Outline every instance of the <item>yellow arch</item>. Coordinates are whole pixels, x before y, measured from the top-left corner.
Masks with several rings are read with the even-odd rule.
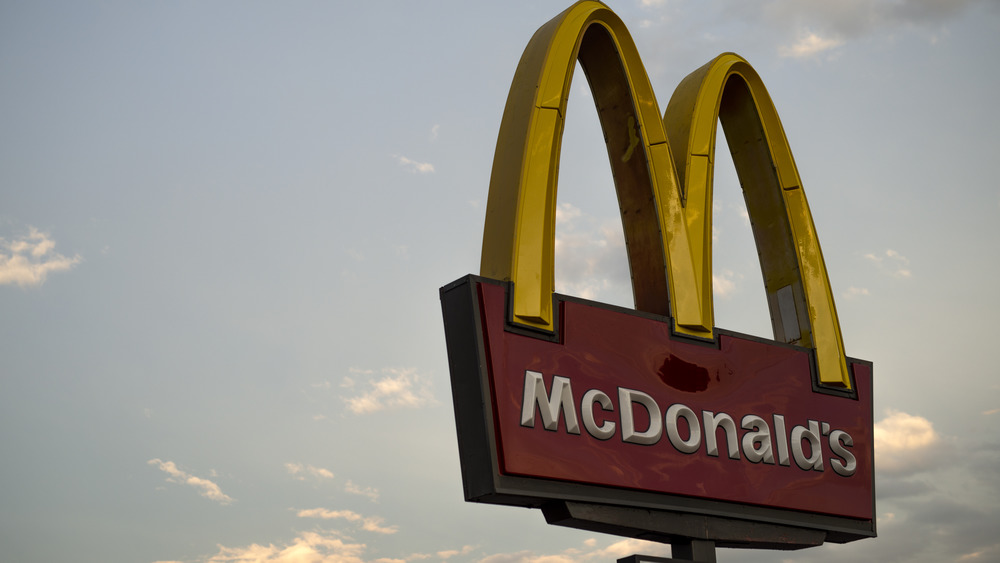
[[[685,218],[693,242],[692,254],[707,273],[703,279],[711,280],[711,239],[712,181],[717,123],[721,120],[744,193],[761,262],[775,339],[815,349],[822,383],[850,388],[850,382],[837,312],[814,223],[789,145],[776,110],[758,74],[744,59],[731,52],[717,57],[684,79],[674,92],[664,116],[673,154],[677,162],[685,162],[677,170],[680,185],[684,186]],[[711,291],[709,280],[700,287],[701,291]]]
[[[489,192],[480,275],[513,282],[513,322],[545,330],[553,330],[554,253],[557,171],[566,104],[577,59],[588,76],[607,144],[622,216],[637,310],[673,317],[677,333],[713,338],[714,318],[711,279],[711,192],[716,122],[721,116],[731,146],[740,141],[756,147],[733,152],[745,191],[759,249],[776,339],[816,348],[821,383],[846,387],[850,385],[836,313],[812,220],[780,122],[760,79],[745,61],[734,54],[723,55],[691,74],[679,85],[663,119],[634,42],[621,20],[602,3],[582,0],[540,28],[530,40],[517,68],[501,124]],[[762,143],[752,144],[755,122]],[[777,180],[765,174],[773,162]]]

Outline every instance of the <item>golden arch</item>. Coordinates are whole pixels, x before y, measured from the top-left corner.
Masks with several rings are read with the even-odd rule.
[[[714,337],[711,240],[712,180],[717,122],[721,119],[744,193],[758,249],[776,339],[815,349],[820,383],[847,388],[851,386],[835,305],[813,221],[780,120],[758,74],[737,54],[722,54],[681,81],[662,117],[633,40],[621,20],[602,3],[586,0],[574,5],[541,27],[530,40],[516,70],[501,123],[490,184],[480,275],[513,282],[513,321],[544,330],[553,330],[554,254],[557,171],[568,94],[577,59],[588,78],[606,140],[620,206],[637,310],[672,317],[678,333],[705,338]]]

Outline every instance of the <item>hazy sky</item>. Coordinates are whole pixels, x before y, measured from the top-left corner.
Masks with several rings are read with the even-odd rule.
[[[164,2],[0,0],[0,560],[14,562],[372,562],[427,561],[517,563],[605,562],[637,552],[665,556],[668,547],[546,525],[539,511],[463,503],[438,287],[478,270],[485,204],[496,137],[513,70],[531,35],[569,2]],[[662,108],[681,78],[722,52],[737,51],[759,71],[782,118],[820,234],[849,355],[874,361],[879,538],[789,553],[719,550],[721,562],[834,561],[1000,562],[1000,371],[995,360],[1000,268],[1000,191],[997,180],[1000,120],[1000,5],[988,0],[776,0],[764,1],[630,0],[610,3],[634,36]],[[567,293],[629,306],[631,298],[617,206],[596,114],[580,72],[569,105],[560,176],[557,284]],[[716,325],[771,337],[760,273],[736,177],[721,145],[715,204]]]

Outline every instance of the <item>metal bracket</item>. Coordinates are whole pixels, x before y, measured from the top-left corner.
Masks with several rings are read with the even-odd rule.
[[[672,544],[674,559],[667,561],[702,561],[711,563],[715,561],[714,548],[720,547],[785,550],[792,550],[821,545],[827,539],[824,531],[714,516],[672,512],[668,511],[565,501],[546,503],[541,507],[547,523],[557,525],[664,543]]]

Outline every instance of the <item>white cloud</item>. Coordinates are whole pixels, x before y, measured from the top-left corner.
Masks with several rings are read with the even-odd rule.
[[[867,288],[860,288],[851,286],[842,294],[844,298],[849,299],[853,299],[859,297],[863,297],[871,295]]]
[[[476,547],[472,545],[465,545],[459,550],[446,550],[438,551],[437,554],[438,557],[446,560],[452,557],[459,555],[465,555],[472,552]]]
[[[555,283],[557,292],[587,299],[615,302],[620,305],[631,306],[631,284],[624,238],[620,221],[608,221],[604,225],[571,204],[563,203],[557,207],[555,249]]]
[[[957,559],[958,562],[970,562],[977,563],[991,561],[996,561],[1000,560],[1000,543],[999,543],[964,554]]]
[[[897,1],[875,0],[842,0],[835,2],[823,0],[769,0],[758,13],[768,22],[779,27],[792,27],[799,30],[806,29],[820,30],[818,35],[852,38],[873,34],[882,34],[902,26],[926,26],[937,32],[947,19],[956,16],[969,5],[990,0],[909,0]],[[759,10],[743,10],[742,13],[751,13]]]
[[[897,278],[903,279],[912,277],[912,273],[909,267],[910,259],[891,249],[887,249],[884,253],[880,254],[870,253],[864,255],[865,258],[877,266],[880,271]]]
[[[43,285],[49,273],[69,270],[83,259],[79,255],[69,258],[53,251],[55,243],[48,235],[30,226],[28,235],[13,239],[0,238],[0,285],[15,284],[23,288]]]
[[[178,468],[174,462],[168,461],[164,461],[158,458],[147,461],[149,465],[157,466],[162,471],[169,475],[166,481],[181,484],[185,484],[199,490],[199,494],[204,497],[218,502],[224,505],[232,503],[234,499],[222,492],[220,487],[215,483],[207,479],[200,478],[190,474]]]
[[[637,553],[659,557],[669,557],[671,553],[670,547],[664,544],[629,538],[615,541],[604,548],[597,548],[597,542],[591,538],[584,542],[585,549],[570,548],[554,554],[538,554],[527,550],[511,553],[503,553],[490,555],[479,560],[480,563],[572,563],[613,561]]]
[[[305,465],[298,463],[290,463],[285,463],[286,470],[297,480],[304,481],[308,475],[319,479],[333,479],[334,475],[330,470],[312,465]]]
[[[353,522],[360,522],[363,530],[383,534],[395,534],[398,530],[398,526],[382,526],[384,519],[378,516],[364,517],[350,510],[330,510],[322,508],[300,510],[296,515],[301,518],[334,519],[343,519]]]
[[[838,47],[844,43],[843,39],[831,38],[824,38],[814,33],[810,32],[800,37],[795,43],[789,46],[784,46],[779,48],[779,55],[785,57],[802,59],[811,57]]]
[[[414,161],[404,156],[397,156],[396,158],[399,164],[410,168],[411,172],[416,173],[433,173],[435,170],[434,166],[430,163]]]
[[[636,20],[640,28],[665,25],[659,34],[661,47],[672,51],[690,49],[692,41],[705,43],[704,47],[716,51],[728,45],[744,45],[740,51],[752,50],[750,46],[766,50],[774,50],[779,56],[803,61],[833,55],[851,42],[873,38],[877,40],[891,40],[901,31],[921,35],[932,45],[951,35],[949,24],[973,5],[997,4],[995,0],[766,0],[759,2],[730,1],[719,3],[675,2],[659,0],[638,0],[640,10]],[[674,36],[686,37],[687,44],[681,43]]]
[[[430,383],[422,377],[412,368],[387,368],[382,370],[383,377],[370,382],[370,389],[357,396],[344,398],[349,410],[356,414],[365,414],[382,410],[388,408],[411,407],[419,407],[436,404],[430,389]]]
[[[440,126],[439,124],[434,124],[431,128],[429,135],[429,140],[432,141],[436,140],[439,136]]]
[[[367,547],[362,543],[347,543],[333,533],[303,532],[286,545],[276,547],[273,543],[265,546],[254,543],[249,546],[232,548],[219,545],[219,553],[201,561],[208,563],[365,563],[362,557]]]
[[[941,458],[942,439],[928,419],[899,411],[889,410],[885,418],[874,424],[875,453],[877,470],[881,473],[897,474],[914,473],[928,466],[936,459]]]
[[[713,274],[712,279],[714,296],[718,298],[725,299],[730,297],[738,291],[737,284],[737,280],[743,277],[730,270],[725,270],[718,275]]]
[[[568,203],[561,203],[557,205],[556,218],[557,224],[564,224],[568,226],[570,222],[578,218],[582,215],[582,211],[577,207]]]
[[[379,491],[373,487],[361,487],[349,480],[348,480],[344,488],[345,492],[367,497],[373,502],[377,502],[379,495]]]

